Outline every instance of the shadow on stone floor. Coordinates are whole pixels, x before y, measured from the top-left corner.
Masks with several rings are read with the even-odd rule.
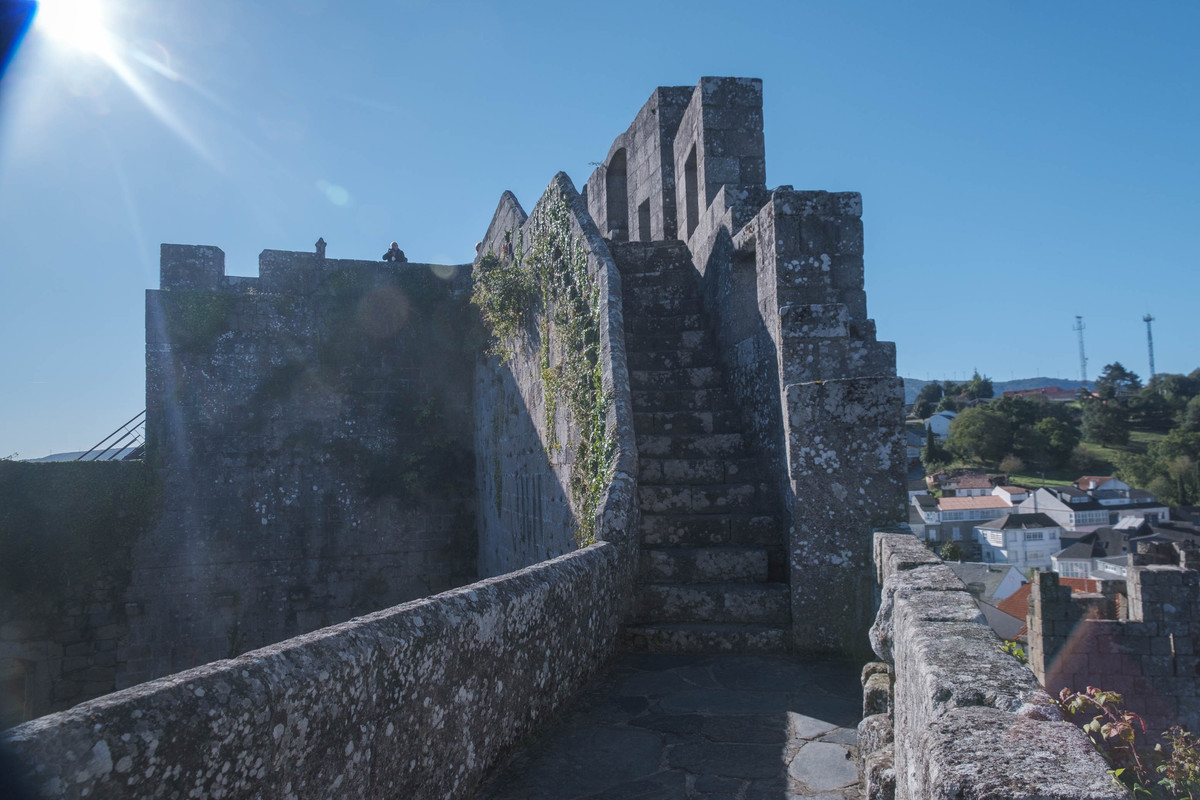
[[[847,662],[802,662],[786,656],[627,654],[618,658],[607,673],[597,679],[546,729],[528,740],[480,793],[478,800],[653,800],[683,798],[786,800],[793,798],[859,798],[855,728],[861,716],[861,691],[858,666]]]

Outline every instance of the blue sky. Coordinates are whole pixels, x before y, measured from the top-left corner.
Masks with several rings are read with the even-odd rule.
[[[306,250],[322,235],[330,257],[375,259],[396,238],[413,261],[468,262],[505,188],[530,207],[556,171],[565,170],[580,186],[656,85],[693,85],[702,75],[742,75],[764,79],[768,184],[856,192],[864,196],[868,306],[881,338],[897,342],[900,374],[916,378],[967,377],[974,368],[998,380],[1039,375],[1079,377],[1074,315],[1085,317],[1089,378],[1116,359],[1145,377],[1148,370],[1143,314],[1154,313],[1157,370],[1184,373],[1200,366],[1196,309],[1200,163],[1197,148],[1200,4],[1079,2],[738,2],[479,3],[330,0],[94,0],[106,42],[97,56],[44,26],[55,0],[47,0],[0,86],[0,452],[28,457],[88,447],[144,406],[144,290],[157,287],[159,242],[221,246],[231,274],[253,274],[262,248]]]

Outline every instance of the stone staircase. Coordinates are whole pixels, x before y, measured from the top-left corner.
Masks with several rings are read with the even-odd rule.
[[[642,518],[636,608],[625,635],[632,648],[660,652],[786,652],[790,636],[790,607],[779,511],[769,497],[763,468],[750,454],[717,357],[715,337],[703,311],[690,254],[682,241],[644,243],[611,242],[610,247],[622,277],[627,351],[640,470],[639,497]]]

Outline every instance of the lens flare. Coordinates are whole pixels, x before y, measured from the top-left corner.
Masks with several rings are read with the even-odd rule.
[[[114,40],[107,28],[103,6],[99,0],[46,0],[39,4],[33,26],[46,34],[49,38],[65,48],[106,59],[111,58],[114,52]]]

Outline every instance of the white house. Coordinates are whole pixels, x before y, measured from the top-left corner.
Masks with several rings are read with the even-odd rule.
[[[951,421],[957,416],[957,413],[952,411],[941,411],[928,418],[925,422],[927,429],[931,430],[936,437],[943,440],[947,437]]]
[[[942,532],[947,539],[960,540],[970,537],[973,526],[977,522],[996,519],[1004,515],[1011,514],[1016,510],[1003,499],[994,495],[975,497],[944,497],[939,500],[937,505]]]
[[[1089,532],[1104,526],[1115,525],[1122,517],[1132,517],[1145,520],[1152,523],[1169,519],[1169,508],[1147,492],[1137,489],[1094,491],[1087,491],[1072,487],[1046,487],[1038,489],[1018,506],[1020,513],[1044,513],[1068,531]]]
[[[1026,500],[1029,496],[1029,490],[1023,487],[1011,485],[1001,485],[996,487],[992,490],[992,494],[1002,498],[1011,505],[1016,505]]]
[[[947,479],[940,484],[945,495],[958,497],[974,497],[990,495],[994,493],[994,483],[988,475],[980,473],[981,474],[966,474]]]
[[[1032,568],[1048,570],[1052,564],[1051,556],[1059,552],[1062,529],[1053,519],[1042,513],[1014,513],[975,527],[984,561],[990,563],[1006,563],[1023,570]]]

